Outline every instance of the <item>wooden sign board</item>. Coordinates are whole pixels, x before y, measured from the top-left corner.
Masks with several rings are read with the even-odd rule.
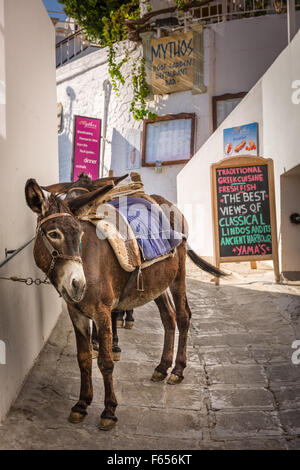
[[[195,48],[194,43],[194,32],[189,32],[173,36],[169,36],[151,40],[151,71],[152,75],[151,79],[152,87],[153,94],[165,94],[192,89],[194,85]]]
[[[280,279],[279,272],[277,234],[274,184],[273,160],[260,157],[238,156],[240,157],[226,158],[212,165],[211,166],[212,209],[213,213],[214,249],[214,264],[219,267],[220,263],[229,262],[273,260],[276,282]],[[214,280],[218,285],[218,279]]]

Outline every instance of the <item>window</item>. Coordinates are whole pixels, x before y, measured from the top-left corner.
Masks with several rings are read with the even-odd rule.
[[[244,92],[233,94],[226,94],[218,96],[213,96],[213,130],[215,131],[224,120],[228,116],[244,97],[248,93]]]

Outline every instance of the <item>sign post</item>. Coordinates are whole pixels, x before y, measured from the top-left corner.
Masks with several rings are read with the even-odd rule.
[[[280,281],[278,252],[274,181],[273,160],[260,157],[244,156],[227,158],[211,165],[212,210],[213,215],[214,251],[214,262],[217,267],[222,263],[247,261],[254,262],[262,260],[273,260],[274,271],[276,282]],[[215,283],[219,284],[219,280],[215,277]]]
[[[84,172],[93,180],[99,177],[100,148],[101,134],[101,119],[83,117],[85,116],[74,115],[73,151],[71,181],[77,181],[80,173]]]

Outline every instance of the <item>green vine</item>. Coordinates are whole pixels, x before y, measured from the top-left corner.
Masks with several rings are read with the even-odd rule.
[[[138,121],[147,118],[153,120],[158,116],[147,108],[146,99],[150,92],[146,81],[145,60],[144,58],[141,58],[139,64],[134,63],[132,69],[132,81],[134,94],[132,102],[131,101],[130,111],[133,115],[134,119]]]
[[[133,92],[133,98],[130,107],[130,111],[135,119],[139,121],[146,118],[153,119],[157,116],[147,108],[146,99],[150,92],[146,80],[145,63],[144,59],[132,59],[128,51],[125,50],[125,57],[117,61],[117,49],[119,43],[128,39],[138,41],[140,31],[138,26],[133,26],[129,29],[125,21],[129,19],[136,19],[140,18],[140,0],[57,0],[64,5],[64,10],[67,15],[75,19],[77,23],[83,28],[90,39],[96,41],[103,47],[108,47],[108,69],[112,83],[112,87],[118,97],[120,94],[120,87],[125,84],[125,78],[122,72],[122,68],[126,63],[130,63]],[[142,0],[147,12],[151,12],[151,5],[149,0]]]

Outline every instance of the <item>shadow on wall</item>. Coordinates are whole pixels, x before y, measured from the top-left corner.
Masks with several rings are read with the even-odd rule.
[[[126,149],[128,142],[126,138],[124,137],[114,128],[112,133],[111,152],[111,162],[110,169],[113,170],[115,175],[120,176],[131,171],[127,169],[126,154]]]
[[[73,123],[73,106],[76,96],[74,89],[69,86],[66,89],[66,93],[69,97],[69,108],[63,110],[62,125],[63,131],[59,134],[58,138],[59,148],[59,182],[67,182],[71,180],[72,147]]]

